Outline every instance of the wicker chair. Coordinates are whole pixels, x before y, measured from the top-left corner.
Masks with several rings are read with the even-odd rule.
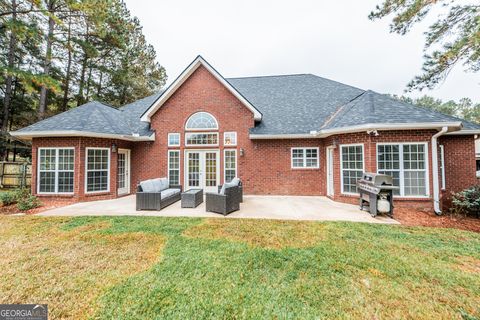
[[[216,193],[206,193],[206,212],[212,212],[219,213],[225,215],[240,209],[240,192],[238,186],[226,187],[224,194]]]
[[[243,203],[243,187],[241,181],[238,186],[238,190],[239,194],[240,203]],[[220,193],[222,188],[222,185],[219,185],[218,188],[218,193]]]
[[[161,192],[143,192],[142,187],[138,184],[136,195],[136,211],[143,210],[160,210],[180,200],[181,196],[182,187],[179,185],[170,185],[168,189],[180,189],[178,193],[173,194],[173,195],[162,198]]]

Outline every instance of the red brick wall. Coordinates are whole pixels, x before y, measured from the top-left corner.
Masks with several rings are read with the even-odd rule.
[[[341,194],[340,167],[340,145],[362,143],[364,147],[364,162],[366,171],[376,172],[376,144],[383,142],[427,142],[430,197],[425,199],[396,199],[396,206],[412,206],[431,209],[433,205],[431,196],[433,191],[432,179],[431,138],[436,131],[428,130],[388,131],[380,131],[378,136],[370,135],[365,132],[332,136],[324,139],[276,140],[249,140],[249,129],[254,126],[253,114],[204,68],[200,66],[151,118],[151,126],[155,133],[155,141],[130,143],[118,140],[86,138],[61,138],[33,139],[33,185],[36,185],[36,154],[38,147],[45,146],[59,147],[68,146],[75,146],[75,196],[55,196],[50,198],[82,201],[113,198],[117,196],[117,153],[111,153],[111,191],[106,193],[92,195],[84,193],[85,147],[110,147],[115,142],[119,148],[131,149],[131,189],[133,193],[138,182],[150,178],[167,176],[168,150],[181,150],[180,183],[184,183],[185,166],[184,161],[185,123],[193,113],[201,111],[208,112],[215,116],[219,124],[219,147],[208,148],[200,147],[200,149],[220,149],[220,183],[224,182],[223,145],[223,132],[237,131],[237,174],[243,180],[246,194],[305,195],[326,195],[326,148],[335,144],[334,155],[334,200],[356,204],[359,197]],[[444,198],[452,191],[457,191],[475,183],[475,170],[474,141],[472,136],[449,136],[439,139],[445,147],[447,190],[443,192]],[[291,147],[319,147],[320,169],[291,169]],[[167,147],[167,133],[180,133],[181,147]],[[240,149],[244,150],[244,155],[240,157]]]
[[[111,148],[114,143],[118,148],[132,149],[132,143],[120,140],[80,137],[64,137],[60,138],[34,138],[32,142],[32,193],[38,196],[44,203],[48,202],[65,203],[81,201],[89,201],[94,200],[109,199],[117,197],[117,153],[110,152],[110,158],[111,162],[110,169],[110,192],[89,193],[85,193],[85,149],[89,147],[96,147]],[[37,194],[37,190],[38,148],[43,147],[54,147],[58,148],[65,147],[75,147],[74,180],[74,195],[68,195]]]
[[[452,192],[457,192],[470,186],[478,184],[478,180],[476,178],[475,145],[475,141],[473,136],[457,136],[451,135],[449,136],[443,136],[438,140],[440,144],[444,146],[445,162],[445,176],[446,190],[441,191],[443,205],[446,209],[451,203],[451,196]]]

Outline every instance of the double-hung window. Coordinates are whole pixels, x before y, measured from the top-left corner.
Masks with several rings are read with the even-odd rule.
[[[350,193],[354,194],[358,193],[357,186],[357,181],[362,178],[364,170],[364,164],[363,145],[340,145],[341,169],[341,187],[342,193]]]
[[[170,185],[179,185],[180,183],[180,151],[178,150],[169,150],[168,153],[168,176]]]
[[[392,175],[394,185],[400,188],[395,194],[407,197],[424,197],[428,196],[427,151],[427,143],[394,143],[392,144],[377,144],[377,169],[378,173]]]
[[[110,148],[86,148],[86,192],[88,193],[109,191],[110,183]]]
[[[319,168],[319,148],[291,148],[291,166],[293,169],[310,168],[312,169]]]
[[[74,189],[74,148],[39,148],[38,173],[38,193],[73,193]]]
[[[225,182],[227,183],[229,182],[237,176],[237,160],[236,153],[237,155],[236,149],[225,149],[224,152],[224,174]]]

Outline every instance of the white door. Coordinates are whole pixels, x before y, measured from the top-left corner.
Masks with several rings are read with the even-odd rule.
[[[117,184],[118,188],[117,192],[119,195],[128,194],[130,193],[130,150],[122,149],[118,149],[118,169]]]
[[[216,192],[220,179],[219,168],[220,164],[219,157],[219,150],[205,151],[190,151],[185,152],[185,183],[186,189],[202,188],[206,192]]]
[[[332,147],[327,147],[327,195],[329,196],[333,196],[334,194],[334,170],[333,161],[334,157],[333,156],[334,152],[334,148]]]

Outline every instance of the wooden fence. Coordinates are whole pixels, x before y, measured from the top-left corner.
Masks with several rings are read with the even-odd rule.
[[[30,163],[22,162],[6,162],[0,161],[0,188],[11,188],[28,187],[31,185],[32,167]]]

